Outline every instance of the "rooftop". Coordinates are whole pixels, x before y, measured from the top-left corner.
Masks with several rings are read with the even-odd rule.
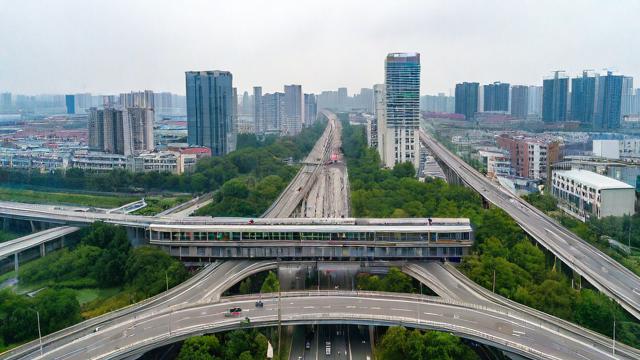
[[[573,180],[579,183],[584,184],[599,190],[606,189],[633,189],[633,187],[621,181],[605,176],[587,170],[577,169],[571,170],[555,171],[557,174]]]

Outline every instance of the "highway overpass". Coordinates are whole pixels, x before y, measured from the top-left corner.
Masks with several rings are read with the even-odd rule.
[[[531,359],[623,359],[628,358],[621,354],[612,355],[612,351],[605,351],[555,330],[492,308],[426,296],[368,292],[311,291],[283,293],[280,298],[275,294],[267,294],[225,298],[217,303],[203,303],[171,307],[150,316],[141,316],[101,328],[97,331],[47,351],[41,359],[120,359],[139,355],[151,349],[196,335],[249,327],[275,326],[280,320],[283,325],[316,324],[354,324],[388,326],[401,325],[410,327],[443,331],[495,347]],[[244,310],[240,318],[230,318],[223,316],[227,309],[238,306]],[[253,303],[261,298],[265,307],[256,309]],[[251,320],[248,324],[243,321],[246,316]]]
[[[43,256],[49,251],[60,248],[64,246],[64,237],[79,230],[79,227],[67,226],[62,226],[44,230],[12,240],[0,243],[0,264],[13,261],[14,271],[18,270],[21,254],[33,248],[38,248],[37,252],[39,256]]]
[[[135,304],[82,322],[43,337],[42,349],[46,359],[50,358],[47,354],[51,351],[92,335],[97,327],[104,328],[130,322],[135,319],[143,317],[152,317],[174,307],[185,306],[197,304],[218,303],[223,293],[238,282],[247,277],[259,272],[276,269],[277,261],[244,261],[234,261],[218,262],[210,264],[187,281],[167,291]],[[40,343],[37,339],[28,343],[0,354],[0,359],[35,359],[40,355]]]
[[[538,209],[516,196],[494,184],[438,142],[424,131],[419,131],[420,139],[431,151],[443,168],[448,179],[458,180],[477,191],[484,199],[508,213],[528,234],[584,278],[597,289],[606,294],[617,302],[635,317],[640,320],[640,278],[632,272],[596,248],[580,238]]]

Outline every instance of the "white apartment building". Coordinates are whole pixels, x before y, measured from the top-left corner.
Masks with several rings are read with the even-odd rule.
[[[370,136],[375,137],[376,147],[378,151],[382,164],[386,164],[385,148],[386,128],[387,128],[386,121],[386,109],[385,88],[385,84],[377,84],[373,86],[374,92],[374,113],[376,125],[375,128],[375,134]]]
[[[559,201],[559,208],[584,222],[591,217],[600,218],[611,216],[634,215],[635,195],[635,188],[623,182],[586,170],[555,170],[552,175],[552,193]]]
[[[633,139],[613,140],[593,140],[592,145],[592,151],[594,156],[608,159],[637,160],[640,156],[640,139]]]
[[[513,170],[511,164],[509,153],[496,151],[479,150],[478,154],[487,171],[487,176],[490,178],[494,178],[498,176],[509,176],[513,175]]]

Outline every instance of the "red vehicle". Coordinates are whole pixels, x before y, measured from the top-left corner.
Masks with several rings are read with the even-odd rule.
[[[235,308],[231,308],[223,315],[226,317],[237,317],[241,315],[242,313],[242,309],[238,307],[233,307]]]

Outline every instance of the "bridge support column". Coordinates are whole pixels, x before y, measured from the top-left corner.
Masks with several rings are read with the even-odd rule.
[[[35,222],[32,220],[29,221],[30,224],[32,233],[38,232],[36,230]]]
[[[40,256],[43,257],[45,256],[46,249],[45,248],[45,243],[41,243],[43,244],[40,244]]]
[[[2,227],[3,231],[8,231],[9,229],[10,224],[9,223],[10,219],[6,218],[2,218]]]
[[[19,268],[19,257],[17,251],[14,255],[14,270],[17,276]]]

